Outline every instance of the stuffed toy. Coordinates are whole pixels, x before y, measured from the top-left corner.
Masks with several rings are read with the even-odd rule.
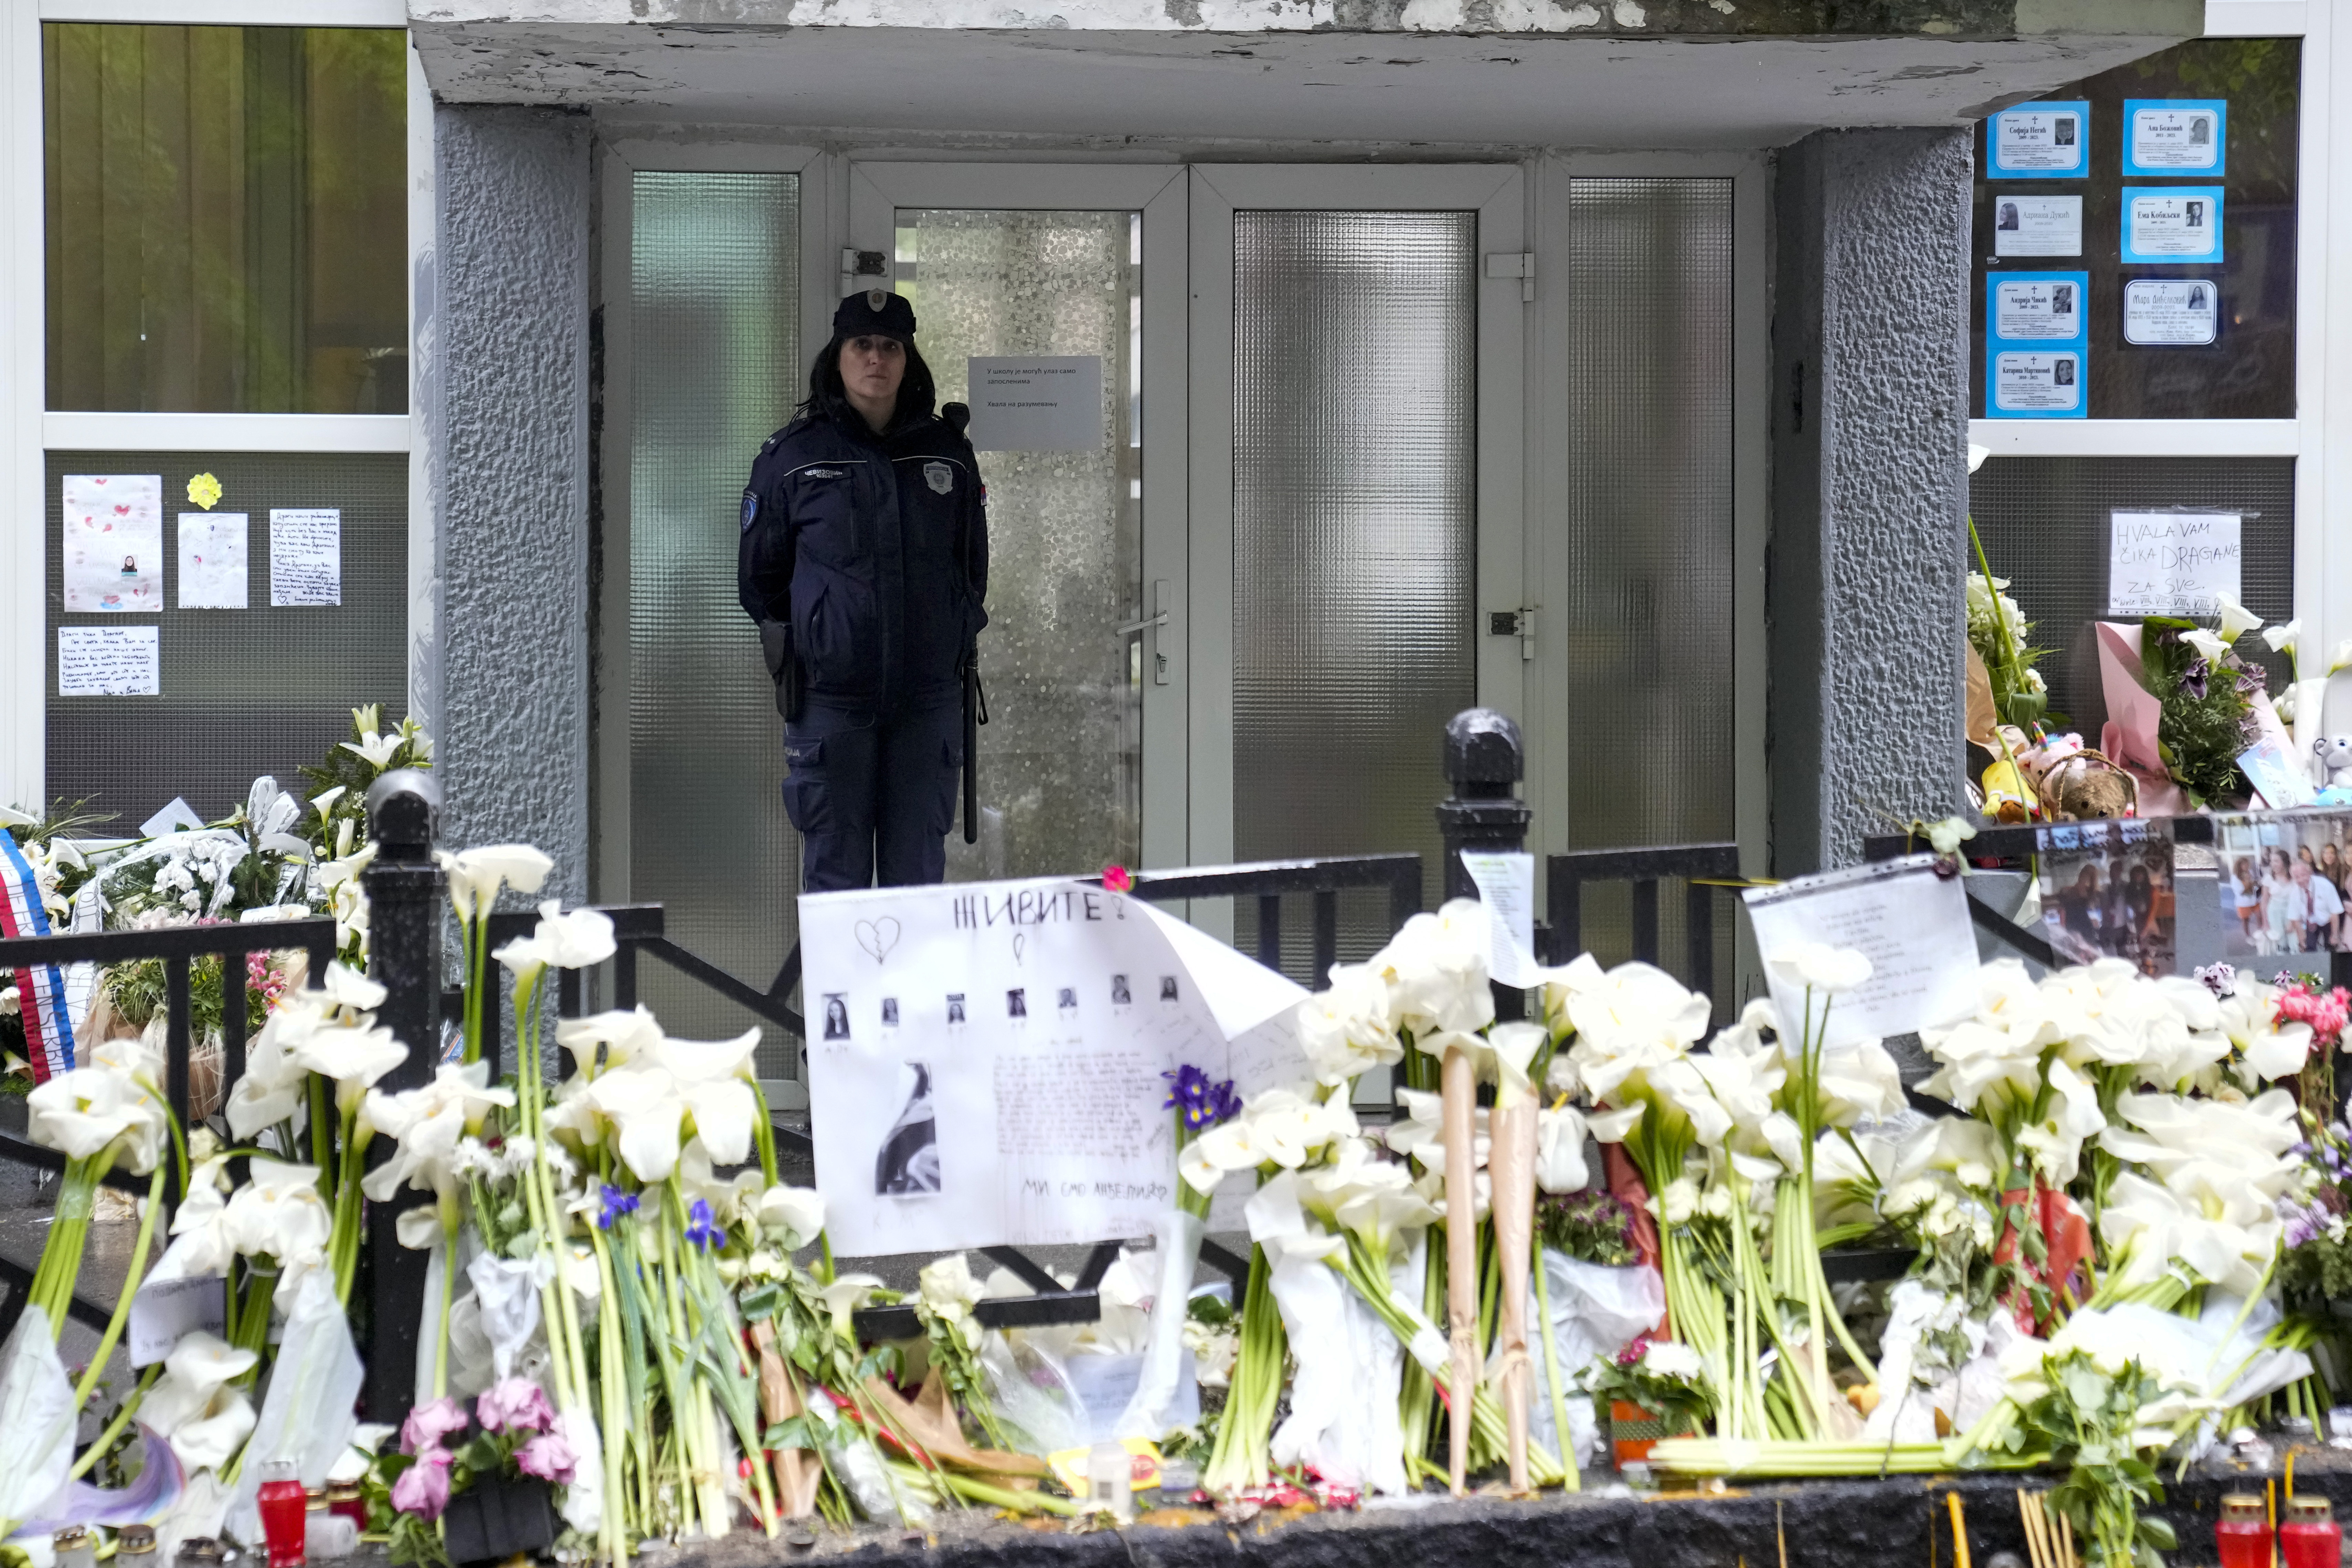
[[[1979,796],[1975,802],[1980,813],[2005,824],[2021,824],[2035,819],[2041,811],[2036,789],[2019,766],[2031,746],[2023,731],[2015,726],[2003,726],[1991,737],[1994,760],[1982,773],[1980,793],[1972,787],[1971,793]],[[2001,742],[2007,742],[2006,754],[2001,748]]]
[[[2321,783],[2327,787],[2352,787],[2352,735],[2322,736],[2314,742],[2314,752],[2318,760],[2323,776]]]
[[[2084,747],[2078,733],[2051,737],[2020,756],[2020,764],[2039,796],[2045,821],[2079,821],[2123,818],[2137,816],[2137,781],[2096,749]]]

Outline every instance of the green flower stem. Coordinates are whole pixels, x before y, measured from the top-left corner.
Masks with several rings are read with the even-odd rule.
[[[1543,1246],[1536,1246],[1536,1310],[1543,1314],[1543,1385],[1552,1395],[1552,1430],[1559,1438],[1559,1467],[1562,1483],[1573,1493],[1586,1486],[1572,1461],[1576,1455],[1576,1440],[1569,1432],[1569,1400],[1559,1380],[1559,1345],[1552,1342],[1552,1272],[1543,1266]]]
[[[335,1120],[330,1111],[332,1101],[331,1079],[315,1072],[307,1075],[306,1090],[311,1146],[311,1163],[317,1170],[316,1181],[320,1196],[332,1208],[336,1192],[335,1141],[334,1136]]]
[[[127,1322],[132,1302],[146,1272],[157,1215],[161,1210],[168,1163],[159,1160],[151,1178],[151,1187],[131,1257],[127,1275],[113,1312],[80,1382],[75,1390],[74,1408],[78,1416],[101,1375]]]
[[[1272,1418],[1279,1396],[1287,1342],[1270,1289],[1270,1269],[1262,1247],[1253,1246],[1237,1352],[1224,1417],[1202,1481],[1208,1490],[1227,1492],[1265,1483]]]
[[[1076,1518],[1082,1510],[1078,1503],[1038,1491],[1022,1491],[999,1487],[951,1472],[940,1471],[940,1479],[963,1500],[988,1504],[1013,1512],[1024,1514],[1047,1513],[1066,1518]]]
[[[90,1469],[95,1463],[117,1440],[140,1406],[146,1394],[164,1370],[163,1363],[156,1363],[147,1368],[135,1386],[126,1397],[109,1425],[75,1461],[67,1477],[68,1481],[78,1479]]]
[[[605,1235],[592,1226],[589,1234],[600,1277],[599,1389],[602,1402],[605,1506],[599,1543],[612,1568],[626,1568],[629,1526],[625,1463],[627,1448],[643,1446],[638,1426],[641,1416],[625,1397],[625,1376],[623,1363],[623,1330],[616,1321],[620,1312],[617,1280]]]
[[[781,1183],[770,1109],[762,1089],[755,1077],[749,1081],[755,1105],[754,1137],[765,1187],[773,1187]]]

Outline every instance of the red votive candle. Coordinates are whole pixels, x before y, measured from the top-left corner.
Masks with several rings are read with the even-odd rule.
[[[2333,1521],[2331,1505],[2324,1497],[2299,1496],[2289,1500],[2286,1517],[2276,1533],[2284,1568],[2338,1568],[2342,1552],[2342,1528]]]
[[[2221,1500],[2221,1514],[2214,1528],[2221,1568],[2273,1568],[2273,1539],[2262,1497],[2242,1493],[2226,1495]]]
[[[306,1568],[307,1496],[290,1460],[277,1460],[266,1464],[257,1495],[257,1507],[262,1521],[270,1568]]]

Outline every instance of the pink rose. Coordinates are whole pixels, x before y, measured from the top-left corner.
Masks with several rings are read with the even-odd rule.
[[[462,1406],[456,1399],[446,1397],[413,1408],[402,1426],[402,1452],[413,1454],[437,1448],[446,1437],[465,1431],[470,1421]]]
[[[562,1485],[569,1485],[572,1481],[578,1458],[567,1440],[560,1435],[550,1432],[532,1436],[515,1455],[516,1465],[523,1473]]]
[[[446,1449],[429,1447],[416,1454],[415,1461],[394,1479],[390,1490],[390,1501],[396,1510],[418,1516],[429,1523],[438,1519],[448,1504],[451,1489],[450,1468],[454,1458]]]
[[[544,1432],[554,1425],[554,1414],[543,1390],[537,1384],[522,1377],[509,1377],[494,1384],[477,1398],[477,1418],[487,1432],[506,1430]]]

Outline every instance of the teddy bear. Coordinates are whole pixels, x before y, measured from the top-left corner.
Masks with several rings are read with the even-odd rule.
[[[2313,747],[2323,775],[2321,782],[2324,787],[2352,787],[2352,735],[2333,735],[2315,739]]]
[[[2071,733],[2047,739],[2019,756],[2020,764],[2041,799],[2044,818],[2053,821],[2082,821],[2122,818],[2137,816],[2137,781],[2096,749],[2084,747],[2079,735]]]

